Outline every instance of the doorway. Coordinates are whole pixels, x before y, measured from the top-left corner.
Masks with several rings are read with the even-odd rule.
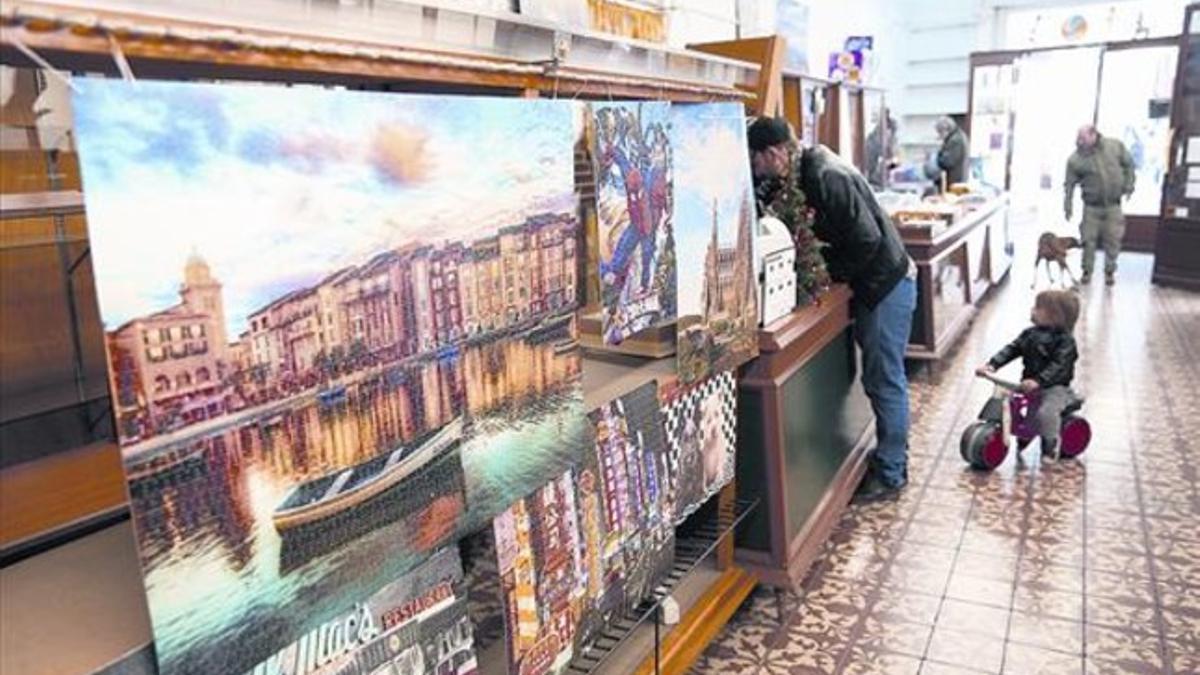
[[[1124,244],[1128,250],[1152,251],[1161,209],[1162,188],[1166,177],[1170,137],[1170,106],[1178,54],[1177,37],[1066,48],[1038,49],[1020,52],[978,53],[971,56],[973,85],[998,77],[1002,87],[973,88],[971,126],[991,140],[985,152],[980,139],[973,138],[972,156],[983,175],[998,184],[1001,165],[1014,211],[1034,220],[1040,229],[1074,235],[1082,209],[1076,201],[1073,222],[1065,222],[1063,211],[1065,162],[1075,150],[1074,141],[1079,126],[1093,122],[1103,134],[1121,140],[1131,152],[1136,174],[1135,192],[1125,205],[1128,226]],[[1005,122],[1011,125],[1011,136],[1003,134]],[[1006,106],[995,100],[1007,96]]]

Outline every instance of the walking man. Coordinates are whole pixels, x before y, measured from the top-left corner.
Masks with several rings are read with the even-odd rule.
[[[849,283],[854,293],[855,336],[862,352],[862,381],[876,416],[877,444],[867,478],[859,488],[858,498],[866,502],[897,494],[907,483],[907,452],[909,421],[908,386],[904,361],[916,300],[916,269],[903,246],[898,231],[878,203],[868,183],[858,171],[824,146],[799,148],[785,119],[759,118],[747,130],[758,201],[793,230],[808,206],[814,210],[813,231],[827,246],[823,251],[831,277]]]
[[[1076,140],[1077,149],[1067,161],[1064,189],[1064,215],[1069,222],[1072,217],[1075,185],[1080,185],[1084,210],[1080,227],[1083,241],[1082,282],[1087,284],[1092,276],[1098,243],[1103,246],[1105,253],[1105,277],[1107,285],[1113,285],[1125,227],[1125,221],[1120,201],[1133,193],[1135,182],[1133,162],[1129,152],[1122,142],[1116,139],[1102,136],[1093,125],[1085,125],[1079,129]]]

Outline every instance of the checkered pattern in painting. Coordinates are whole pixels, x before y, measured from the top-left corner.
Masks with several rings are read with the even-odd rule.
[[[680,523],[711,496],[732,479],[735,469],[736,427],[736,381],[732,371],[725,371],[706,379],[679,394],[664,406],[664,425],[668,449],[668,462],[676,491],[676,523]],[[724,458],[719,479],[705,488],[699,442],[705,427],[717,430],[723,437],[724,445],[728,450]],[[720,420],[701,420],[701,411],[705,402],[717,398]]]

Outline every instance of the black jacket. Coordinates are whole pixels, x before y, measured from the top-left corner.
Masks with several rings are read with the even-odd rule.
[[[861,174],[824,146],[814,146],[803,151],[798,162],[800,185],[815,213],[813,231],[827,246],[823,251],[832,279],[850,284],[857,301],[872,310],[906,276],[909,268],[909,259],[897,230],[875,198],[871,188]]]
[[[1073,379],[1075,363],[1078,357],[1075,339],[1069,332],[1062,329],[1033,326],[1024,331],[1011,343],[1002,349],[990,360],[989,365],[998,369],[1019,357],[1023,360],[1024,369],[1022,378],[1036,380],[1041,388],[1056,386],[1069,386]]]

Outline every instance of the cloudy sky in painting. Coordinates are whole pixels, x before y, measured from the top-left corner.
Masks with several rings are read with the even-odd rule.
[[[752,188],[742,106],[736,102],[672,106],[671,110],[675,200],[674,226],[678,265],[678,312],[680,316],[701,313],[705,258],[712,233],[714,199],[717,203],[718,237],[722,247],[736,244],[739,210],[744,201],[751,198]]]
[[[204,258],[222,283],[231,339],[245,329],[245,315],[290,290],[311,284],[340,267],[363,262],[377,252],[418,241],[473,240],[539,212],[573,210],[573,145],[578,116],[569,102],[350,92],[317,88],[80,80],[73,104],[101,313],[107,328],[176,304],[185,261],[193,251]]]

